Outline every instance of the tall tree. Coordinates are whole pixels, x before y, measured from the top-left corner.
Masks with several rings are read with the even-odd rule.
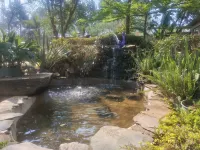
[[[48,15],[50,20],[53,33],[54,36],[57,37],[58,37],[59,29],[62,37],[65,37],[65,34],[69,28],[70,24],[72,21],[73,16],[77,7],[79,0],[42,0],[44,5],[48,12]]]
[[[20,2],[20,1],[15,0],[14,2],[9,3],[9,7],[5,10],[4,15],[6,19],[7,27],[8,32],[9,32],[14,29],[14,28],[18,26],[20,29],[20,33],[21,31],[22,23],[24,20],[28,20],[28,17],[26,11],[24,7]]]
[[[76,13],[75,14],[75,22],[76,26],[79,28],[79,32],[80,30],[83,36],[84,36],[86,31],[86,27],[92,22],[93,13],[94,14],[96,10],[96,8],[94,0],[84,0],[86,1],[82,1],[78,4]]]
[[[144,11],[147,6],[147,4],[138,0],[124,0],[126,1],[118,0],[102,0],[101,5],[101,11],[100,9],[98,16],[97,14],[97,18],[101,19],[105,21],[123,20],[125,19],[126,29],[126,33],[128,34],[130,33],[130,29],[131,21],[132,16],[144,16]]]

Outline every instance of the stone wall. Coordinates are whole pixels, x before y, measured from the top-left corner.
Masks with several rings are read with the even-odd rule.
[[[52,74],[50,73],[40,73],[42,74],[37,74],[30,76],[15,77],[7,78],[1,78],[0,81],[0,96],[18,96],[31,95],[35,94],[44,88],[46,88],[49,84],[50,83]]]

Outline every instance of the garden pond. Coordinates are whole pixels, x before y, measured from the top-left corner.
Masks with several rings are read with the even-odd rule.
[[[18,122],[18,141],[21,142],[28,141],[47,148],[58,149],[59,145],[63,143],[76,142],[84,143],[88,144],[90,139],[101,127],[109,125],[123,127],[121,128],[126,128],[130,127],[133,123],[133,116],[134,116],[144,109],[143,103],[142,96],[138,94],[132,89],[125,89],[120,86],[112,84],[100,84],[93,86],[59,86],[50,88],[43,93],[37,96],[37,102],[22,119]]]

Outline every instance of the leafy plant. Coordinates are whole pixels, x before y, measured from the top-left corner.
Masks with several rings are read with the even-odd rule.
[[[197,109],[190,112],[182,111],[174,112],[169,115],[163,120],[162,120],[160,125],[156,133],[155,137],[154,144],[164,148],[166,149],[181,150],[199,150],[200,148],[200,140],[199,142],[200,136],[200,109]]]
[[[191,111],[186,111],[180,110],[176,112],[173,112],[167,116],[162,120],[161,121],[159,126],[154,136],[154,142],[152,143],[148,143],[141,145],[141,148],[137,148],[132,145],[129,145],[123,146],[123,149],[128,150],[199,150],[200,148],[200,109],[196,109]]]
[[[176,97],[180,96],[182,100],[183,99],[192,99],[199,88],[200,63],[200,54],[197,48],[192,46],[191,37],[185,36],[179,39],[178,36],[173,36],[163,40],[159,41],[154,45],[155,50],[153,55],[142,60],[140,64],[140,68],[142,68],[143,73],[145,77],[158,84],[168,95]],[[152,75],[147,75],[150,71]],[[158,65],[152,65],[156,63]],[[146,74],[144,73],[146,69]]]
[[[43,63],[45,69],[50,70],[54,67],[54,65],[60,61],[61,61],[67,58],[67,52],[69,51],[69,47],[68,42],[63,38],[59,38],[61,39],[57,39],[51,40],[53,41],[49,44],[47,44],[48,49],[45,49],[45,54],[44,58],[45,60],[44,65]],[[40,58],[42,57],[41,55]]]
[[[38,46],[33,42],[23,42],[23,40],[18,36],[16,36],[14,32],[8,33],[10,34],[4,34],[6,33],[2,31],[2,38],[0,41],[0,57],[1,55],[0,62],[3,63],[7,63],[12,66],[16,63],[19,65],[19,63],[26,61],[33,61],[34,59],[35,54],[38,49]]]
[[[8,142],[7,141],[5,142],[0,142],[0,149],[1,149],[7,146]]]

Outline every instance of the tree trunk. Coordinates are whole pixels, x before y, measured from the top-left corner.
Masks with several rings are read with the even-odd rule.
[[[144,36],[144,40],[146,40],[146,36],[147,32],[146,33],[147,27],[147,25],[148,13],[145,14],[144,29],[144,34],[143,32]]]
[[[52,0],[53,1],[47,0],[46,0],[46,4],[49,16],[49,17],[51,24],[52,29],[54,37],[58,38],[58,33],[55,23],[55,17],[53,13],[52,15],[52,13],[54,6],[54,1]]]
[[[65,37],[64,26],[63,19],[64,21],[63,14],[63,9],[62,8],[63,0],[59,0],[59,4],[60,2],[59,7],[59,16],[60,20],[61,32],[62,37]]]
[[[69,15],[67,21],[65,23],[64,28],[64,32],[68,32],[67,31],[71,22],[73,16],[77,7],[79,0],[75,0],[74,6],[72,8],[69,13]]]
[[[50,17],[51,25],[53,32],[54,37],[58,38],[58,31],[57,31],[54,19],[54,17]]]
[[[128,0],[128,5],[126,19],[126,34],[130,34],[130,27],[131,15],[130,17],[131,4],[132,0]]]

